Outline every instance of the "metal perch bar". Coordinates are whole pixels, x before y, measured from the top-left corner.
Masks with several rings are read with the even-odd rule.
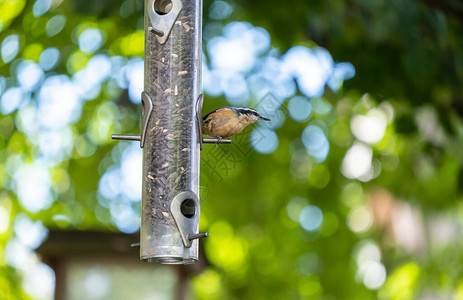
[[[231,139],[225,139],[207,138],[203,138],[203,143],[208,144],[231,144]]]
[[[130,248],[139,248],[140,247],[140,243],[138,242],[134,243],[133,242],[130,246],[132,247]]]
[[[209,233],[207,232],[203,232],[205,233],[193,234],[189,234],[188,237],[189,240],[200,239],[200,238],[209,237]]]
[[[112,134],[111,138],[117,140],[122,140],[135,141],[139,141],[141,140],[141,136],[139,135],[124,135]]]

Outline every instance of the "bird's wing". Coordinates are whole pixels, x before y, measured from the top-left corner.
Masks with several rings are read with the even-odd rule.
[[[210,115],[216,112],[221,110],[225,110],[230,111],[226,113],[231,115],[230,116],[230,117],[235,116],[237,115],[235,114],[237,113],[233,112],[233,108],[231,107],[222,107],[210,112],[203,117],[203,121],[204,120]]]

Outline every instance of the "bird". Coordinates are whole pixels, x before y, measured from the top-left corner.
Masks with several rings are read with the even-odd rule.
[[[203,117],[203,133],[211,137],[217,138],[218,140],[232,136],[241,132],[247,126],[260,120],[271,121],[270,119],[262,116],[255,110],[251,108],[241,107],[221,107],[207,114]]]

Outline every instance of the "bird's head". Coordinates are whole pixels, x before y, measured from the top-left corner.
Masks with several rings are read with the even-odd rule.
[[[257,121],[262,120],[266,121],[270,121],[270,119],[262,116],[255,110],[250,108],[235,108],[235,110],[237,113],[240,119],[249,124],[251,124]]]

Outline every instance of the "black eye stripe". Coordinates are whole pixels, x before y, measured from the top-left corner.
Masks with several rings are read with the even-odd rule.
[[[243,114],[259,116],[258,112],[255,111],[255,110],[248,108],[237,108],[236,111],[241,114]]]

